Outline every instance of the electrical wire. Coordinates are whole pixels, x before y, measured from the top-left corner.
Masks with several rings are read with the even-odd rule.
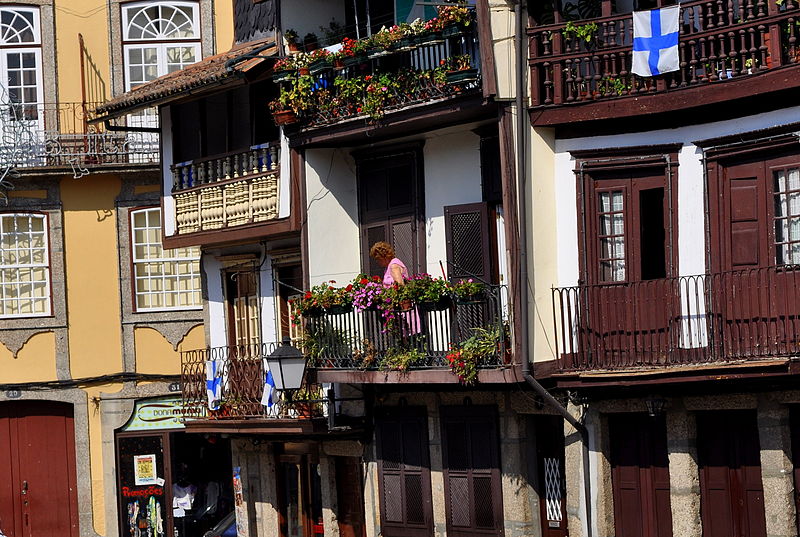
[[[73,379],[16,383],[8,383],[0,384],[0,390],[7,391],[11,390],[28,391],[38,391],[64,389],[69,389],[122,382],[143,381],[162,381],[173,382],[180,381],[180,375],[152,374],[129,372],[121,372],[119,373]]]

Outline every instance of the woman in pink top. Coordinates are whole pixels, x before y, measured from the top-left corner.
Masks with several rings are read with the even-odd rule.
[[[410,279],[409,273],[407,268],[403,262],[395,256],[395,252],[392,246],[385,242],[381,241],[372,245],[370,249],[370,256],[378,262],[381,266],[386,268],[383,278],[383,282],[384,286],[389,287],[393,285],[404,286],[406,280]],[[421,331],[420,326],[421,325],[419,316],[415,307],[412,311],[402,314],[403,323],[402,332],[403,336],[417,334]]]

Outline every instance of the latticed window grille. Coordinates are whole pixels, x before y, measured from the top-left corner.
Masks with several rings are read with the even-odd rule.
[[[562,480],[560,463],[559,459],[547,457],[544,460],[544,471],[546,512],[548,522],[560,523],[563,518],[561,501],[562,497]]]
[[[199,248],[193,247],[164,250],[161,244],[161,208],[150,208],[131,212],[135,307],[137,311],[156,310],[170,310],[192,308],[200,308],[202,304],[199,260],[200,256]]]
[[[0,318],[17,317],[44,316],[50,314],[50,281],[47,224],[46,216],[37,214],[1,214],[0,219]]]

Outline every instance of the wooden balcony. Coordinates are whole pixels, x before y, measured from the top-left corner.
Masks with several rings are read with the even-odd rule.
[[[800,28],[797,24],[799,12],[797,0],[780,2],[756,0],[689,0],[681,3],[679,51],[680,67],[678,71],[655,77],[640,77],[631,73],[633,26],[631,13],[572,22],[592,34],[590,42],[580,38],[562,23],[529,28],[532,119],[536,125],[561,124],[569,122],[637,116],[647,113],[663,113],[749,97],[764,92],[785,90],[800,84],[796,71],[786,72],[800,62]],[[589,30],[588,24],[597,25],[594,33]]]
[[[301,395],[284,394],[279,391],[274,392],[272,406],[262,405],[262,398],[265,382],[264,359],[277,348],[277,343],[214,347],[181,352],[182,407],[187,427],[215,430],[256,432],[260,430],[281,434],[309,434],[327,431],[330,406],[327,396],[321,386],[311,384],[304,387]],[[220,386],[219,398],[213,406],[217,409],[210,409],[208,391],[209,367],[213,367]]]
[[[795,266],[774,267],[627,283],[588,285],[553,289],[558,370],[563,371],[604,371],[642,369],[659,369],[712,364],[755,363],[800,355],[800,298],[797,293],[800,283],[800,268]]]
[[[513,381],[515,363],[511,352],[506,325],[504,287],[496,286],[489,289],[481,300],[468,302],[450,301],[435,311],[425,311],[416,306],[408,312],[397,313],[401,329],[387,332],[381,311],[363,311],[327,312],[317,317],[306,318],[303,339],[318,382],[396,383],[459,383],[459,378],[450,369],[448,354],[461,346],[478,331],[484,330],[497,337],[490,353],[477,361],[478,382],[487,383]]]
[[[279,152],[277,143],[255,146],[246,151],[200,159],[172,165],[176,228],[178,236],[208,231],[216,231],[254,224],[262,224],[278,218],[279,188]]]

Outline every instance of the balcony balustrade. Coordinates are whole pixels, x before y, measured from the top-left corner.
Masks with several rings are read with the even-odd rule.
[[[382,311],[348,311],[340,313],[326,312],[317,317],[306,317],[303,340],[305,347],[317,370],[356,370],[360,371],[423,370],[448,369],[450,365],[447,355],[477,333],[476,329],[487,330],[487,340],[495,340],[494,348],[476,364],[481,369],[495,369],[512,364],[507,341],[504,286],[494,286],[487,289],[482,299],[469,302],[452,301],[442,305],[443,309],[436,311],[426,311],[417,306],[405,313],[396,313],[399,326],[396,330],[386,330]]]
[[[529,28],[532,105],[537,108],[645,95],[657,92],[671,91],[756,75],[782,66],[800,63],[800,28],[797,24],[800,11],[797,0],[788,0],[781,2],[758,0],[691,0],[680,3],[679,70],[656,77],[640,77],[631,73],[633,32],[631,13],[581,21],[572,23],[592,36],[588,41],[569,31],[563,23]]]
[[[4,103],[0,104],[0,166],[19,170],[33,168],[69,168],[78,176],[93,166],[131,164],[156,165],[159,161],[159,137],[157,133],[146,132],[111,131],[100,125],[89,125],[88,120],[98,103]],[[126,121],[131,125],[141,125],[137,118],[129,117]],[[157,127],[157,118],[151,117],[148,126]]]
[[[588,285],[553,289],[554,319],[559,370],[567,371],[612,370],[647,367],[662,367],[729,362],[766,360],[800,354],[800,297],[796,294],[800,284],[800,267],[780,266],[628,283]]]
[[[279,151],[277,143],[255,146],[246,151],[211,157],[176,164],[172,166],[177,232],[182,234],[221,229],[255,223],[262,223],[277,218],[279,198]]]
[[[273,406],[262,405],[262,397],[265,384],[265,359],[278,347],[278,343],[271,343],[207,348],[181,352],[182,405],[185,419],[189,421],[217,419],[223,420],[258,419],[302,419],[327,417],[328,411],[328,401],[320,385],[307,385],[301,389],[301,394],[290,397],[277,390],[273,392]],[[212,363],[220,384],[220,395],[216,411],[209,409],[207,370]]]
[[[290,76],[282,80],[283,92],[292,91],[293,95],[300,95],[303,102],[292,107],[303,107],[298,111],[299,127],[320,127],[358,118],[376,122],[396,111],[460,96],[481,93],[481,63],[476,24],[472,24],[455,35],[435,38],[399,49],[386,51],[381,50],[371,54],[348,59],[336,68],[331,65],[315,70],[306,75]],[[469,69],[447,73],[448,60],[457,57],[466,59]]]

